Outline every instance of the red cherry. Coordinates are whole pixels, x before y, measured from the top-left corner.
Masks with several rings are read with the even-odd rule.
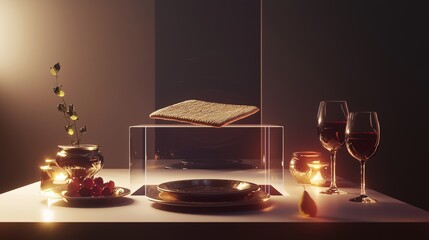
[[[91,196],[92,191],[90,190],[92,189],[85,187],[83,187],[79,189],[79,192],[80,196],[87,197]]]
[[[92,196],[101,196],[102,194],[102,187],[98,185],[95,185],[92,189]]]
[[[102,195],[104,196],[108,196],[112,194],[112,192],[110,188],[106,186],[106,188],[105,186],[102,190]]]
[[[93,178],[84,178],[82,185],[85,187],[90,189],[91,188],[94,186],[94,182]]]
[[[98,186],[103,186],[104,182],[103,178],[101,177],[98,177],[94,178],[94,184]]]
[[[110,181],[106,183],[106,186],[111,190],[113,190],[115,187],[115,182],[111,180]]]

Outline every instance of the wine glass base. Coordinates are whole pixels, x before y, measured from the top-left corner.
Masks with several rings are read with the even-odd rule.
[[[377,201],[376,200],[371,198],[366,195],[362,195],[358,196],[359,197],[349,199],[349,201],[355,202],[366,203],[377,203]]]
[[[337,188],[327,188],[329,189],[320,192],[321,194],[336,195],[341,195],[348,194],[347,192],[340,190]]]

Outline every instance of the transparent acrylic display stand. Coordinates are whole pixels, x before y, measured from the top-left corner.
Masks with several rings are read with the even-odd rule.
[[[146,195],[147,186],[156,186],[165,182],[194,179],[221,179],[247,181],[260,185],[262,190],[271,195],[280,195],[284,193],[284,152],[283,148],[284,140],[284,130],[282,126],[261,124],[247,125],[230,124],[221,128],[184,124],[158,124],[154,125],[143,125],[129,126],[129,154],[130,186],[132,193],[139,195]]]

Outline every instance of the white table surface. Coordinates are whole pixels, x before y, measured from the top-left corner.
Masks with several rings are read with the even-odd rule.
[[[318,192],[326,187],[307,186],[307,190],[315,201],[318,207],[317,217],[309,217],[301,215],[297,205],[304,189],[286,172],[285,181],[286,196],[270,196],[270,206],[261,210],[249,209],[244,211],[195,213],[175,211],[169,211],[161,208],[141,195],[130,195],[120,199],[116,199],[109,204],[100,206],[71,207],[62,201],[50,201],[40,194],[40,181],[0,194],[0,222],[142,222],[241,222],[370,222],[429,222],[429,212],[405,203],[375,191],[368,189],[366,193],[380,202],[376,204],[363,204],[351,202],[347,199],[358,195],[359,187],[342,187],[350,194],[333,196],[320,194]],[[106,180],[114,180],[118,186],[129,187],[130,183],[129,169],[103,169],[97,175],[102,177]]]

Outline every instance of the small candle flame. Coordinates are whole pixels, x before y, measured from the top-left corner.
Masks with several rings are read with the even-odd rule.
[[[307,164],[312,168],[317,170],[327,165],[323,163],[320,162],[322,161],[317,160],[315,161],[314,161],[310,163]]]
[[[316,185],[321,185],[325,183],[326,181],[323,177],[320,171],[316,171],[318,172],[314,175],[315,176],[310,179],[311,184]]]
[[[56,174],[55,175],[53,183],[56,184],[65,184],[67,180],[68,176],[62,172],[60,172]]]

